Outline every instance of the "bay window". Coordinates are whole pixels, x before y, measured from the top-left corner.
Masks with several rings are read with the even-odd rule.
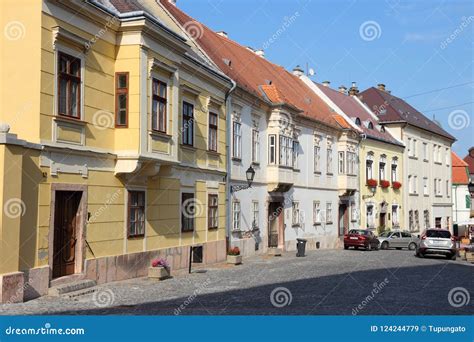
[[[275,164],[276,162],[276,135],[272,134],[273,135],[269,135],[269,140],[268,144],[269,146],[269,150],[268,163],[271,164]]]

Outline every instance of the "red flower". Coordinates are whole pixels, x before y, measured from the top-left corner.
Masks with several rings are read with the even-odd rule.
[[[228,252],[228,255],[240,255],[240,251],[239,247],[235,247],[231,248]]]
[[[387,180],[381,180],[380,183],[381,187],[384,188],[388,188],[390,186],[390,182]]]
[[[400,189],[402,185],[401,183],[397,181],[393,181],[392,183],[392,187],[395,189]]]
[[[368,179],[367,182],[367,186],[372,187],[376,187],[378,183],[377,184],[377,180],[373,179]]]

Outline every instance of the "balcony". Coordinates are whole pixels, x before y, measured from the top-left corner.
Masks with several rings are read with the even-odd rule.
[[[296,175],[293,168],[289,167],[274,165],[267,166],[267,170],[268,192],[285,192],[289,190],[294,184],[296,179]]]
[[[358,188],[358,179],[357,175],[338,174],[338,184],[339,196],[344,196],[351,193],[355,192]]]

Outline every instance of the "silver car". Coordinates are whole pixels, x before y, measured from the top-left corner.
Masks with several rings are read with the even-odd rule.
[[[419,242],[419,238],[407,232],[399,231],[386,231],[381,233],[378,238],[380,242],[380,248],[383,249],[394,248],[398,249],[407,248],[410,250],[415,250]]]
[[[423,232],[420,242],[416,251],[416,256],[423,257],[427,254],[437,254],[444,255],[448,258],[452,260],[456,260],[457,251],[454,237],[451,234],[449,230],[435,228],[437,229],[428,229]]]

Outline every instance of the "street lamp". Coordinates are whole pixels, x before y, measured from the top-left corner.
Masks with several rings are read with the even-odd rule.
[[[241,185],[231,186],[230,189],[231,193],[238,192],[236,191],[244,190],[250,188],[253,182],[255,175],[255,170],[254,170],[251,165],[247,170],[246,173],[246,177],[248,185]]]
[[[468,190],[472,198],[474,195],[474,183],[471,181],[468,185]]]

